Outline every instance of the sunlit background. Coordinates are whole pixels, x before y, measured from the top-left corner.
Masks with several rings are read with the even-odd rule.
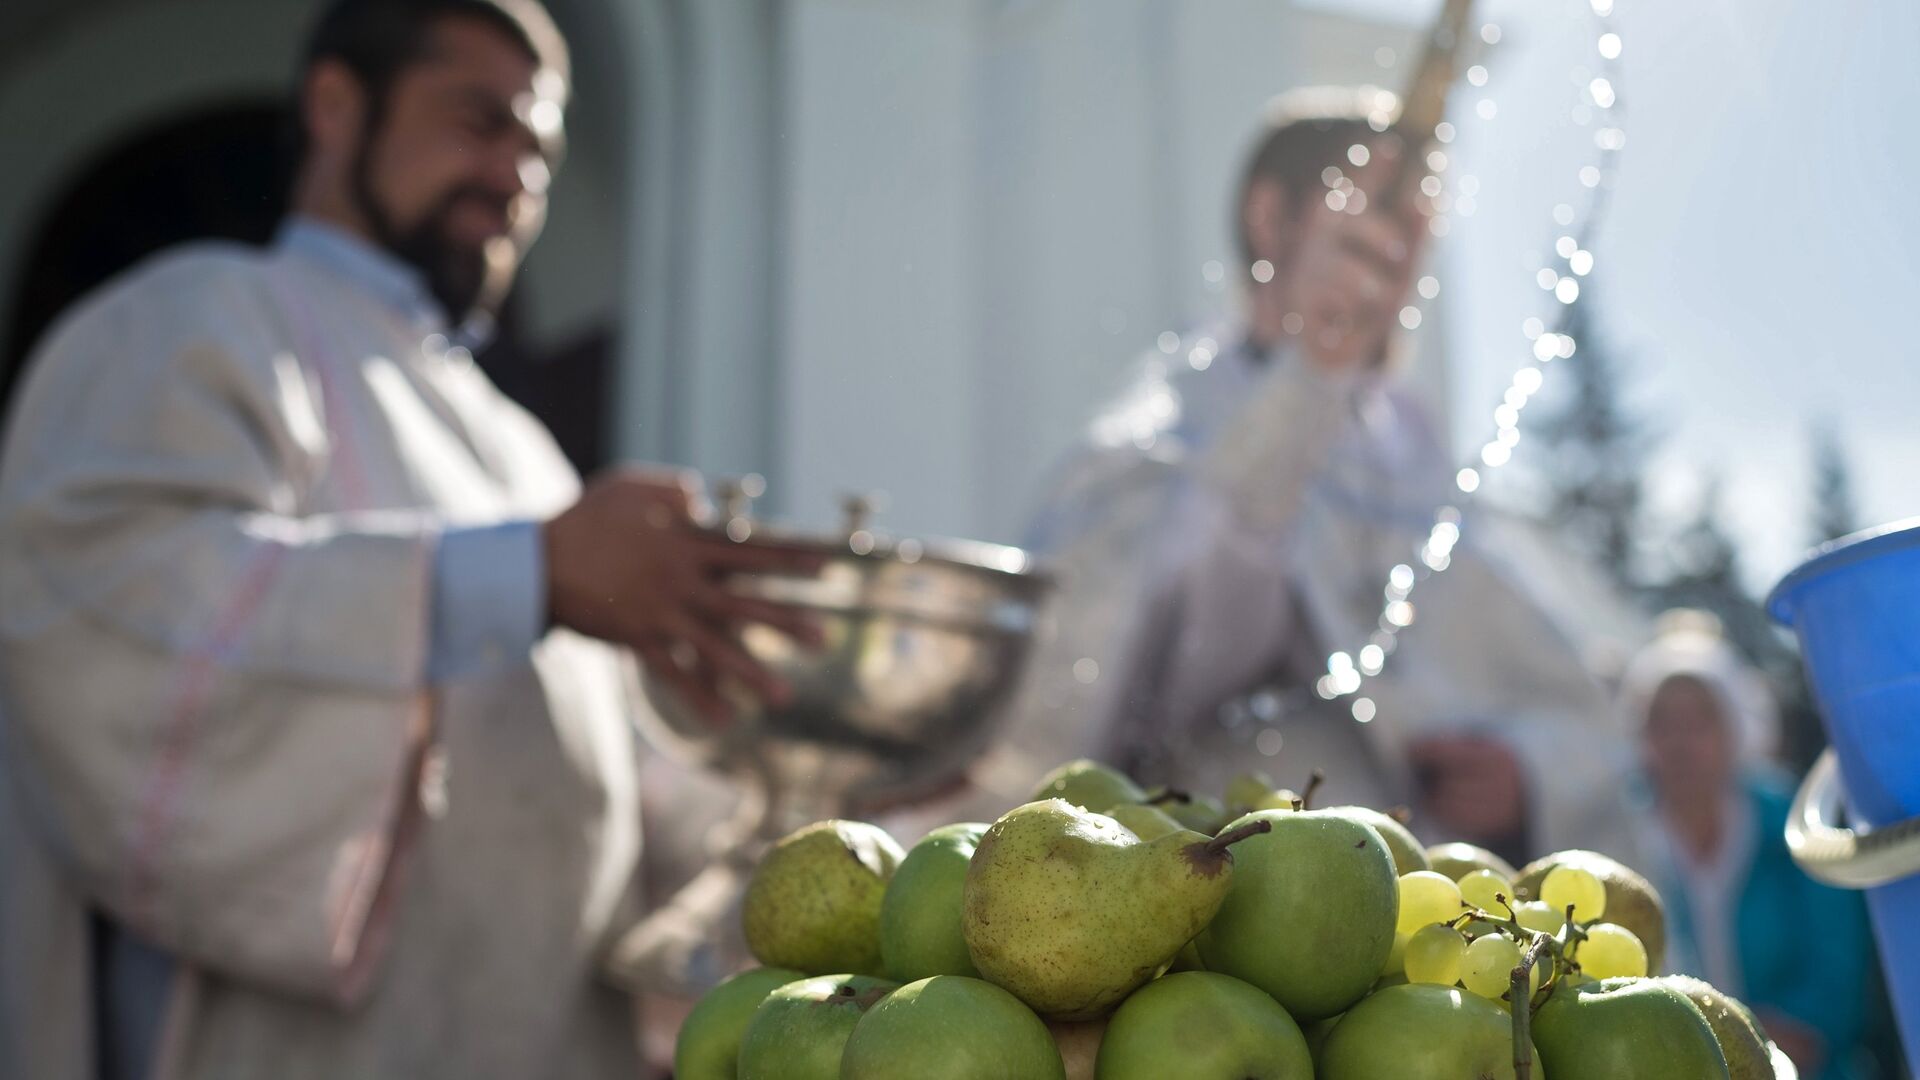
[[[885,521],[906,530],[1018,539],[1051,459],[1160,330],[1205,324],[1234,302],[1226,197],[1262,101],[1304,82],[1404,80],[1436,0],[1231,0],[1177,5],[1139,0],[988,0],[922,6],[855,0],[721,3],[555,1],[580,57],[572,155],[557,191],[553,221],[518,298],[509,384],[540,398],[583,463],[619,453],[769,475],[769,509],[810,522],[831,518],[843,491],[885,491]],[[1828,423],[1847,456],[1862,522],[1913,512],[1905,462],[1920,446],[1906,403],[1920,399],[1920,372],[1907,358],[1920,212],[1901,190],[1914,148],[1887,125],[1919,95],[1900,43],[1920,40],[1920,10],[1887,1],[1838,13],[1826,4],[1620,4],[1625,147],[1585,288],[1625,406],[1652,429],[1649,544],[1694,515],[1711,477],[1723,478],[1724,517],[1759,588],[1808,542],[1811,428]],[[243,164],[266,183],[268,119],[280,106],[308,0],[18,1],[0,14],[0,327],[10,366],[47,313],[46,256],[130,190],[161,198],[141,168]],[[1531,348],[1521,326],[1556,306],[1534,278],[1554,261],[1555,205],[1574,202],[1595,129],[1576,120],[1600,60],[1589,0],[1493,1],[1478,18],[1501,29],[1481,58],[1489,78],[1456,96],[1450,184],[1472,189],[1432,267],[1441,288],[1416,338],[1415,375],[1447,412],[1464,462],[1492,433],[1491,409]],[[1539,502],[1525,480],[1532,446],[1524,437],[1509,472],[1485,493],[1524,509]],[[216,231],[264,227],[257,221],[180,198],[182,219]],[[107,267],[61,267],[82,281]],[[147,238],[117,236],[130,254]]]

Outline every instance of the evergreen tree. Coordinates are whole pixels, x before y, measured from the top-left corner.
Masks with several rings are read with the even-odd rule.
[[[1682,527],[1669,544],[1669,577],[1650,591],[1660,608],[1688,607],[1710,611],[1719,618],[1729,641],[1750,659],[1768,667],[1782,652],[1783,643],[1757,599],[1746,589],[1738,545],[1723,524],[1722,482],[1716,474],[1708,476],[1694,517]]]
[[[1575,550],[1589,558],[1623,589],[1634,592],[1645,582],[1637,547],[1647,533],[1643,480],[1655,441],[1652,432],[1631,410],[1622,393],[1625,369],[1595,322],[1591,283],[1587,283],[1588,297],[1574,307],[1561,331],[1576,342],[1575,356],[1553,362],[1550,381],[1564,383],[1565,390],[1559,406],[1540,417],[1531,429],[1544,447],[1536,459],[1545,514]]]
[[[1861,527],[1854,494],[1851,468],[1836,426],[1829,422],[1816,425],[1811,432],[1811,445],[1813,476],[1811,533],[1810,540],[1813,546],[1853,533]]]

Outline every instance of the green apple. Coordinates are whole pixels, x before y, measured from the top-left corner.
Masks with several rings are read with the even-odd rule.
[[[879,945],[887,976],[904,983],[936,975],[979,976],[970,958],[961,928],[964,880],[970,859],[987,826],[978,822],[947,825],[929,832],[907,854],[888,883],[880,910]]]
[[[1034,802],[1058,797],[1083,809],[1097,813],[1117,804],[1145,802],[1146,794],[1131,778],[1110,766],[1088,759],[1078,759],[1060,765],[1043,777],[1028,801]]]
[[[1045,1023],[1013,995],[980,979],[941,974],[903,986],[867,1011],[847,1040],[838,1080],[970,1080],[981,1077],[1016,1077],[1034,1080],[1065,1080],[1062,1058]]]
[[[1186,802],[1172,801],[1159,803],[1160,808],[1184,827],[1208,835],[1215,835],[1228,819],[1226,811],[1219,800],[1203,795],[1193,795]]]
[[[1512,1019],[1507,1011],[1497,1004],[1468,991],[1431,984],[1408,984],[1381,989],[1350,1009],[1326,1037],[1319,1056],[1321,1080],[1514,1080]],[[1543,1071],[1546,1080],[1564,1080],[1550,1065]]]
[[[1176,1076],[1194,1080],[1313,1080],[1313,1067],[1306,1041],[1294,1020],[1268,994],[1240,980],[1210,972],[1186,972],[1165,976],[1132,993],[1112,1016],[1098,1054],[1097,1080],[1155,1080]]]
[[[1518,877],[1518,872],[1502,857],[1482,847],[1462,842],[1449,842],[1428,847],[1425,853],[1432,869],[1455,881],[1477,870],[1489,870],[1512,882]]]
[[[879,936],[880,909],[889,879],[904,855],[895,842],[879,827],[857,821],[829,820],[808,825],[781,839],[761,858],[750,878],[742,905],[742,925],[750,952],[764,965],[796,969],[813,976],[845,971],[873,975],[882,970]]]
[[[737,1080],[840,1080],[844,1047],[862,1016],[898,987],[894,982],[867,976],[839,974],[805,979],[774,989],[756,1009],[740,1041]]]
[[[1758,1029],[1750,1012],[1742,1003],[1700,979],[1684,976],[1663,976],[1657,980],[1683,993],[1699,1008],[1713,1031],[1727,1064],[1731,1080],[1774,1080],[1775,1071],[1766,1039]]]
[[[1111,817],[1143,841],[1150,841],[1171,833],[1182,831],[1186,828],[1159,806],[1143,803],[1128,803],[1110,807],[1103,811],[1104,816]]]
[[[1350,817],[1372,827],[1381,834],[1393,858],[1398,875],[1431,868],[1427,855],[1417,839],[1407,827],[1392,816],[1364,806],[1339,806],[1327,808],[1324,812]]]
[[[1235,870],[1218,914],[1196,940],[1205,968],[1241,979],[1270,994],[1297,1022],[1306,1023],[1337,1014],[1361,998],[1380,975],[1394,944],[1399,897],[1395,864],[1378,831],[1352,818],[1331,812],[1269,810],[1248,815],[1227,828],[1255,820],[1267,821],[1271,831],[1243,839],[1234,846]]]
[[[1683,993],[1656,980],[1643,978],[1617,978],[1575,987],[1559,987],[1533,1016],[1532,1037],[1551,1080],[1730,1080],[1727,1065],[1711,1027],[1697,1006]]]
[[[805,977],[800,972],[774,968],[757,968],[731,976],[703,996],[683,1022],[676,1039],[673,1070],[676,1080],[734,1080],[742,1035],[757,1008],[772,991]]]

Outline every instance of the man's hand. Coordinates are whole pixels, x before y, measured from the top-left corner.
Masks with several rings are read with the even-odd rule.
[[[730,593],[722,584],[729,573],[811,576],[821,569],[822,556],[738,545],[695,526],[705,507],[698,480],[689,473],[623,468],[593,480],[576,503],[543,527],[549,613],[556,624],[633,649],[650,671],[716,723],[725,723],[731,712],[719,689],[723,680],[734,680],[765,701],[784,702],[791,690],[743,649],[733,632],[740,624],[758,621],[808,644],[818,643],[820,632],[813,620],[799,610]]]
[[[1410,288],[1422,240],[1428,233],[1420,211],[1376,205],[1359,214],[1337,211],[1316,199],[1305,208],[1291,305],[1301,317],[1299,336],[1302,353],[1315,365],[1328,372],[1352,371],[1377,360],[1382,354]],[[1376,140],[1369,165],[1349,172],[1361,191],[1375,199],[1385,199],[1384,190],[1397,173],[1399,147],[1392,140]]]
[[[1421,808],[1449,835],[1494,848],[1521,836],[1526,824],[1526,781],[1517,758],[1505,743],[1484,735],[1460,734],[1425,737],[1409,747],[1410,762],[1421,796]]]

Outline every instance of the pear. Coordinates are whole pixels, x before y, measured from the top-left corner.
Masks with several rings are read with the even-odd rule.
[[[1455,881],[1477,870],[1491,870],[1511,882],[1520,876],[1509,862],[1487,849],[1474,845],[1457,841],[1435,845],[1426,849],[1425,853],[1432,869]]]
[[[1236,817],[1255,811],[1269,809],[1291,809],[1298,796],[1292,791],[1278,788],[1269,775],[1258,771],[1250,771],[1234,777],[1228,784],[1223,794],[1227,813]]]
[[[1538,899],[1539,888],[1549,871],[1559,866],[1575,866],[1588,870],[1601,880],[1606,890],[1605,921],[1619,924],[1635,934],[1647,951],[1649,973],[1661,972],[1666,934],[1664,905],[1656,889],[1646,878],[1613,858],[1591,851],[1573,849],[1550,854],[1532,862],[1511,880],[1524,899]]]
[[[1248,815],[1221,835],[1226,836],[1250,823],[1265,822],[1271,830],[1236,846],[1236,867],[1225,902],[1197,942],[1206,969],[1240,978],[1267,992],[1299,1022],[1308,1023],[1342,1012],[1358,1001],[1381,975],[1394,945],[1399,896],[1395,864],[1378,831],[1350,817],[1325,811],[1263,811]]]
[[[1215,834],[1230,818],[1220,800],[1204,795],[1193,795],[1185,802],[1176,801],[1158,804],[1162,810],[1179,823],[1182,827],[1209,835]]]
[[[895,841],[878,827],[860,822],[827,820],[800,829],[777,842],[756,866],[744,896],[742,918],[746,941],[754,957],[767,966],[792,968],[811,975],[839,972],[870,974],[882,971],[879,937],[880,910],[888,882],[904,855]]]
[[[1096,1080],[1096,1065],[1098,1052],[1107,1026],[1105,1018],[1091,1021],[1073,1022],[1051,1021],[1047,1025],[1054,1038],[1065,1069],[1066,1080]]]
[[[1048,1019],[1085,1020],[1101,1015],[1165,967],[1214,916],[1228,890],[1233,862],[1227,846],[1270,827],[1261,820],[1212,838],[1185,830],[1142,842],[1112,818],[1086,812],[1063,800],[1052,799],[1019,806],[993,824],[982,838],[966,874],[963,929],[972,959],[985,978],[1007,989]]]
[[[862,1016],[845,1046],[838,1080],[972,1080],[984,1077],[1017,1077],[1026,1080],[1066,1080],[1061,1055],[1047,1026],[1018,999],[995,985],[973,978],[943,975],[914,982],[893,992]]]
[[[1757,1029],[1750,1014],[1744,1005],[1704,981],[1692,977],[1673,975],[1655,980],[1673,988],[1688,997],[1701,1011],[1713,1032],[1728,1065],[1731,1080],[1772,1080],[1775,1073],[1767,1041]]]
[[[1111,808],[1106,815],[1115,819],[1142,841],[1151,841],[1185,828],[1157,806],[1150,804],[1124,804]],[[1174,958],[1169,971],[1193,971],[1204,970],[1204,965],[1193,942],[1189,941]]]
[[[1130,995],[1112,1015],[1098,1055],[1097,1080],[1161,1080],[1170,1076],[1194,1080],[1312,1080],[1314,1073],[1308,1046],[1298,1025],[1270,996],[1243,981],[1211,972],[1186,972],[1158,979]]]
[[[841,974],[801,980],[776,989],[757,1007],[740,1040],[737,1080],[839,1080],[846,1043],[863,1015],[899,986],[893,982],[866,976]]]
[[[880,910],[879,942],[884,968],[890,978],[906,983],[936,975],[977,976],[961,931],[962,892],[968,863],[987,826],[982,823],[951,824],[931,831],[910,849],[888,883]]]
[[[1421,870],[1431,869],[1431,865],[1423,848],[1407,826],[1392,816],[1364,806],[1340,806],[1329,808],[1323,812],[1340,814],[1361,822],[1375,829],[1381,836],[1394,860],[1397,873],[1402,875]]]
[[[735,1080],[740,1043],[745,1030],[758,1006],[777,988],[805,978],[800,972],[774,968],[755,968],[730,977],[703,996],[683,1022],[676,1038],[673,1069],[676,1080]]]
[[[1129,830],[1140,840],[1149,841],[1174,832],[1182,831],[1184,826],[1160,808],[1152,804],[1138,803],[1116,805],[1104,811],[1105,816],[1111,817]]]
[[[1038,801],[1055,798],[1062,799],[1084,810],[1098,812],[1103,808],[1125,803],[1140,803],[1146,801],[1146,793],[1129,777],[1108,765],[1088,759],[1078,759],[1060,765],[1044,776],[1035,789],[1030,801]]]

